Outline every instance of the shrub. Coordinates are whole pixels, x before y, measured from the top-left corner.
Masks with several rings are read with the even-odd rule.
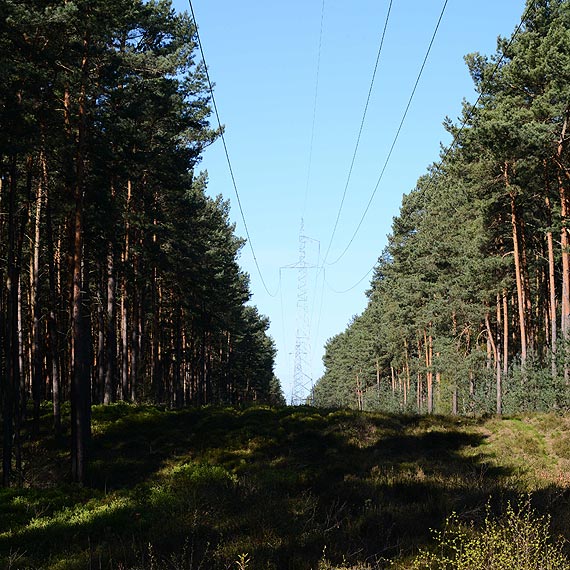
[[[482,529],[476,530],[472,524],[468,526],[461,524],[455,513],[446,520],[443,531],[434,533],[438,547],[432,552],[422,551],[410,567],[413,570],[570,570],[570,562],[563,554],[561,541],[552,542],[549,532],[550,518],[536,515],[527,501],[516,509],[509,504],[504,515],[499,518],[492,518],[488,510]]]

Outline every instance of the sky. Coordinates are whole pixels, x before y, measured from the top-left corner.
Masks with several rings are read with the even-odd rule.
[[[374,82],[352,171],[349,175],[390,1],[386,0],[288,0],[192,0],[231,163],[258,269],[249,244],[243,248],[239,262],[251,278],[252,302],[271,322],[269,332],[277,345],[276,372],[288,402],[293,388],[297,331],[307,329],[303,375],[315,382],[322,376],[325,341],[344,330],[351,319],[365,309],[372,268],[385,247],[393,218],[398,215],[403,193],[411,192],[416,182],[439,157],[441,145],[452,142],[442,125],[446,116],[458,120],[464,99],[473,103],[477,98],[463,56],[476,51],[489,56],[496,52],[497,36],[511,36],[524,10],[524,0],[449,0],[408,112],[387,165],[387,159],[444,4],[444,0],[393,0]],[[199,168],[208,172],[210,195],[222,194],[231,204],[231,215],[238,236],[247,237],[221,139],[206,150]],[[305,226],[306,300],[298,311],[299,270],[288,266],[298,264],[301,219]],[[172,0],[176,11],[189,11],[187,0]],[[360,227],[344,256],[344,252],[362,219]],[[308,327],[298,326],[305,313]]]

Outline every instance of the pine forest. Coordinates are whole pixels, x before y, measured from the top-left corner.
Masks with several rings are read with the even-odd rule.
[[[37,431],[42,401],[52,401],[54,430],[60,430],[62,405],[70,401],[73,433],[73,479],[83,479],[91,403],[149,401],[170,406],[279,401],[280,390],[273,375],[274,344],[267,334],[268,320],[247,304],[250,295],[247,277],[236,262],[243,243],[228,220],[228,202],[205,196],[206,176],[197,169],[203,151],[219,135],[209,124],[210,107],[203,66],[197,62],[194,26],[188,16],[175,14],[168,2],[115,1],[2,2],[0,123],[3,129],[0,144],[0,267],[3,285],[0,312],[4,484],[9,484],[13,459],[18,470],[20,428],[28,413]]]
[[[570,169],[570,6],[565,1],[528,3],[538,5],[513,36],[499,40],[496,53],[489,57],[474,52],[465,58],[479,97],[475,103],[464,102],[463,115],[458,121],[447,120],[445,126],[453,138],[453,144],[441,150],[441,161],[429,168],[411,192],[403,196],[400,214],[394,218],[387,246],[379,258],[369,290],[366,310],[352,320],[345,331],[327,341],[324,374],[315,387],[314,398],[317,405],[423,413],[509,413],[527,411],[569,410],[570,401]]]
[[[447,141],[415,185],[410,178],[384,248],[370,245],[372,272],[363,310],[325,344],[321,377],[315,383],[302,367],[314,313],[308,318],[308,267],[325,280],[319,240],[299,234],[299,262],[278,268],[297,270],[297,332],[294,371],[309,387],[288,406],[278,377],[283,350],[278,351],[265,305],[254,306],[255,272],[251,279],[230,204],[223,179],[208,179],[209,153],[222,143],[253,259],[267,291],[247,228],[219,114],[193,6],[164,0],[0,0],[0,456],[0,568],[19,570],[570,570],[570,0],[528,0],[512,35],[498,38],[494,54],[469,53],[464,59],[476,93],[443,126]],[[228,14],[296,14],[302,2],[212,3],[225,55],[240,56],[247,71],[255,55],[268,56]],[[244,89],[255,103],[255,113],[238,105],[249,130],[258,120],[266,137],[256,141],[255,168],[263,171],[265,196],[275,201],[274,212],[255,204],[284,251],[286,238],[272,226],[283,203],[272,185],[283,173],[264,163],[265,151],[276,152],[280,130],[263,121],[261,83]],[[335,10],[319,0],[321,40]],[[287,51],[309,59],[287,25]],[[302,115],[300,97],[288,110],[270,101],[273,113]],[[351,86],[348,73],[335,61],[335,85]],[[230,26],[245,42],[228,55]],[[409,11],[408,3],[386,0],[386,32],[392,7]],[[449,2],[463,18],[473,3]],[[291,121],[295,149],[302,147],[299,125]],[[342,5],[342,23],[361,2]],[[448,2],[443,7],[424,61],[425,65]],[[262,243],[260,250],[277,258],[277,246]],[[306,244],[320,256],[316,265],[310,264]],[[311,145],[318,116],[316,88]],[[279,156],[294,171],[295,156]],[[326,86],[327,64],[317,67]],[[255,33],[274,32],[255,22]],[[287,88],[279,67],[278,88]],[[335,47],[350,47],[335,35]]]

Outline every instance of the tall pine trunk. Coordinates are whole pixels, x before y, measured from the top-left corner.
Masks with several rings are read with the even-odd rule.
[[[42,355],[40,339],[41,332],[40,327],[39,278],[40,244],[40,223],[45,181],[42,175],[38,185],[36,197],[36,205],[34,221],[34,239],[31,259],[30,276],[30,310],[32,314],[32,379],[33,411],[33,432],[36,436],[39,431],[40,409],[42,393]],[[40,158],[40,164],[45,163],[45,158],[42,151]]]
[[[115,293],[115,275],[114,252],[113,242],[109,242],[108,246],[107,267],[107,300],[106,323],[106,362],[104,386],[104,393],[103,404],[111,404],[115,398],[116,358],[116,320],[115,316],[116,312]]]
[[[511,218],[515,271],[515,277],[517,293],[517,300],[519,319],[520,340],[521,352],[521,364],[524,368],[527,358],[527,345],[528,341],[527,330],[526,305],[527,305],[524,284],[523,269],[521,260],[521,256],[519,234],[519,223],[516,206],[515,193],[510,186],[508,167],[508,163],[504,164],[504,176],[505,184],[509,193],[511,208]]]
[[[90,409],[91,405],[89,336],[83,287],[84,241],[84,202],[86,131],[87,126],[86,107],[86,87],[88,68],[89,37],[86,33],[83,40],[83,53],[81,71],[81,81],[78,110],[78,123],[77,146],[74,191],[74,209],[72,222],[73,234],[71,321],[72,343],[71,414],[72,458],[72,481],[83,483],[87,464],[87,452],[90,435]]]
[[[555,379],[557,375],[556,352],[557,354],[557,301],[556,296],[555,263],[553,239],[552,231],[549,229],[547,233],[548,265],[548,276],[549,306],[548,310],[550,325],[550,342],[552,378]],[[546,203],[549,219],[549,224],[552,225],[552,211],[549,197],[546,196]]]
[[[564,350],[568,350],[568,341],[570,337],[570,229],[568,226],[570,211],[570,198],[568,190],[563,179],[562,172],[566,173],[567,180],[569,176],[567,170],[563,166],[563,161],[562,157],[566,142],[566,133],[568,125],[568,110],[565,116],[557,149],[557,154],[556,159],[558,167],[557,173],[560,201],[562,226],[560,239],[562,263],[561,317],[561,323],[560,330],[565,345]],[[564,375],[567,384],[569,381],[569,375],[568,356],[565,354]]]
[[[492,349],[494,355],[495,365],[496,389],[496,412],[498,415],[502,415],[502,387],[501,364],[501,355],[499,341],[500,320],[501,312],[499,296],[497,296],[497,340],[494,339],[489,319],[489,314],[487,313],[485,317],[485,324],[489,341],[490,341]]]
[[[48,337],[52,398],[52,405],[54,429],[55,435],[59,436],[61,432],[61,407],[60,402],[61,396],[60,365],[59,346],[57,328],[57,305],[56,260],[56,253],[54,245],[54,237],[50,195],[48,191],[47,182],[47,168],[43,162],[44,177],[46,181],[46,233],[48,264],[49,296]]]
[[[509,342],[509,323],[508,302],[507,291],[503,289],[502,302],[502,308],[503,316],[502,320],[503,324],[503,376],[506,377],[508,373]]]
[[[16,215],[17,167],[16,156],[12,156],[8,188],[8,217],[7,228],[8,236],[6,290],[6,300],[4,357],[6,365],[6,379],[4,383],[3,400],[3,447],[2,480],[4,486],[10,486],[12,471],[12,461],[15,425],[15,418],[19,411],[19,392],[20,376],[18,351],[18,329],[17,322],[18,288],[19,277],[16,264],[16,231],[17,224]]]

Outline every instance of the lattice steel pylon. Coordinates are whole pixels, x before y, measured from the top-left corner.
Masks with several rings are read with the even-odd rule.
[[[294,369],[291,399],[291,405],[312,404],[313,379],[310,373],[309,357],[310,347],[310,333],[308,287],[308,270],[318,266],[309,264],[306,259],[306,246],[308,241],[317,242],[304,234],[304,224],[302,219],[299,236],[299,258],[297,263],[288,267],[298,269],[297,284],[297,323],[294,362]]]

